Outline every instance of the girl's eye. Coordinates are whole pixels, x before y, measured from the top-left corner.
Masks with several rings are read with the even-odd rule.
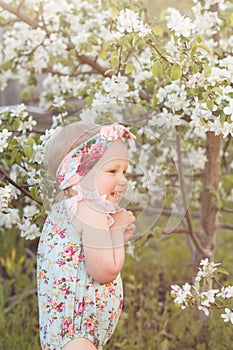
[[[108,172],[115,174],[117,171],[113,169]]]

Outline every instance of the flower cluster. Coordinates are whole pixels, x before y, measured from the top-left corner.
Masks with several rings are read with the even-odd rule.
[[[233,286],[228,286],[226,287],[222,286],[221,290],[208,287],[210,281],[217,281],[218,288],[220,284],[216,278],[216,273],[220,264],[216,264],[210,261],[206,258],[200,262],[200,266],[199,270],[197,274],[193,285],[186,283],[182,287],[176,284],[171,286],[171,295],[175,302],[181,309],[192,308],[196,308],[204,312],[206,316],[209,316],[210,310],[213,309],[224,309],[226,313],[222,313],[221,316],[224,320],[224,322],[230,321],[233,325],[233,310],[232,306],[233,290]]]
[[[139,16],[139,14],[127,8],[125,9],[120,11],[120,16],[116,17],[117,25],[117,30],[121,33],[130,33],[134,32],[139,34],[139,36],[143,38],[147,35],[151,33],[151,30],[148,25],[143,23],[142,19]]]
[[[3,186],[5,187],[0,187],[0,212],[7,209],[9,204],[10,203],[12,199],[16,198],[15,192],[12,187],[13,186]]]
[[[6,228],[18,227],[20,231],[21,236],[27,239],[34,239],[40,235],[41,229],[39,221],[40,213],[39,205],[35,205],[35,201],[39,202],[41,200],[46,201],[44,188],[45,180],[42,165],[45,146],[56,129],[51,129],[41,136],[36,139],[31,137],[31,133],[36,126],[36,122],[29,113],[25,105],[21,104],[13,108],[9,107],[2,110],[0,114],[1,118],[0,128],[1,160],[1,166],[4,170],[0,190],[1,195],[0,208],[0,225],[1,229]],[[25,189],[20,193],[27,193],[24,202],[22,202],[19,189],[21,186]],[[20,206],[13,209],[10,204],[14,199],[14,206],[18,206],[17,199],[19,198]],[[9,177],[12,185],[5,185]],[[49,194],[51,197],[51,188]]]
[[[6,129],[4,128],[0,133],[0,152],[3,152],[4,149],[8,147],[8,139],[12,134],[12,132],[10,132]]]

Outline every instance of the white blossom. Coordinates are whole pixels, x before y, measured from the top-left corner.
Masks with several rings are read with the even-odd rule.
[[[230,321],[233,325],[233,311],[231,309],[227,308],[225,308],[225,315],[224,313],[222,314],[221,315],[221,316],[224,320],[224,322],[228,322]]]
[[[34,168],[30,170],[29,170],[27,174],[28,175],[27,182],[30,185],[28,186],[33,186],[37,184],[40,184],[42,179],[41,180],[40,173],[40,172],[35,170]]]
[[[129,242],[126,247],[126,253],[132,256],[133,257],[134,257],[135,245],[134,245]]]
[[[185,90],[185,86],[186,85],[182,84],[180,86],[178,82],[174,82],[171,84],[167,85],[163,88],[164,87],[160,87],[157,94],[157,97],[160,103],[164,102],[164,105],[168,108],[172,109],[173,113],[182,109],[184,110],[188,109],[189,105],[189,102],[187,98],[187,91]]]
[[[43,46],[38,46],[35,51],[31,61],[28,66],[32,66],[35,70],[35,72],[39,74],[42,73],[43,69],[47,68],[50,58],[48,48],[47,48]]]
[[[168,11],[168,15],[166,17],[167,23],[167,27],[175,32],[175,35],[179,36],[190,37],[191,34],[194,27],[194,26],[191,19],[188,17],[182,16],[179,11],[173,8],[168,8],[167,11]]]
[[[47,48],[48,52],[51,52],[54,56],[58,56],[63,55],[64,59],[67,55],[67,43],[65,38],[64,37],[60,38],[58,34],[52,33],[49,38],[46,38],[43,43],[44,47]]]
[[[21,223],[18,224],[19,228],[21,231],[21,237],[23,237],[28,240],[34,240],[35,238],[40,236],[40,230],[38,226],[34,223],[32,225],[31,220],[27,219],[23,219]]]
[[[31,205],[26,205],[23,210],[23,215],[25,218],[29,218],[34,216],[35,214],[39,213],[39,209],[34,205],[33,204]]]
[[[148,124],[151,126],[156,126],[160,127],[163,126],[167,129],[169,129],[172,127],[179,125],[183,124],[182,123],[181,115],[178,115],[171,112],[169,112],[167,108],[163,108],[162,110],[163,111],[158,114],[154,114],[151,119],[150,119]]]
[[[207,160],[207,158],[205,154],[205,149],[203,148],[197,147],[199,148],[189,150],[189,154],[188,154],[190,162],[191,162],[194,169],[204,169],[205,164]]]
[[[43,146],[46,146],[50,140],[58,134],[62,129],[62,127],[61,126],[57,126],[59,127],[48,129],[46,129],[44,135],[41,135],[40,138],[41,143],[42,141]]]
[[[199,281],[204,278],[210,278],[214,272],[215,271],[217,270],[216,266],[218,266],[221,264],[216,264],[213,262],[209,262],[209,260],[207,257],[206,259],[202,259],[199,265],[203,267],[199,267],[199,270],[196,276],[195,281]]]
[[[233,123],[229,123],[225,121],[226,122],[221,123],[220,119],[219,118],[215,119],[214,123],[211,123],[209,130],[214,132],[217,135],[223,134],[223,138],[225,138],[229,135],[233,136]]]
[[[200,305],[198,306],[198,310],[199,310],[204,312],[206,316],[209,316],[209,309],[207,307]]]
[[[19,209],[9,208],[8,207],[7,213],[0,212],[0,227],[7,228],[5,229],[10,229],[15,225],[16,225],[20,222]]]
[[[142,20],[140,19],[139,14],[131,10],[126,8],[126,9],[120,11],[120,16],[116,17],[117,25],[117,30],[121,33],[130,33],[135,32],[139,34],[142,38],[149,34],[150,34],[151,31],[147,24],[144,24]]]
[[[213,304],[215,301],[215,295],[220,291],[217,289],[211,289],[206,292],[202,292],[201,295],[201,305],[205,307],[210,307],[211,305],[209,304]]]
[[[97,111],[94,109],[85,109],[87,110],[83,110],[80,114],[80,116],[81,120],[87,123],[95,123],[95,121],[97,117]]]
[[[28,120],[20,120],[20,124],[18,128],[18,131],[26,132],[27,131],[31,131],[37,123],[30,115],[27,119]]]
[[[120,101],[123,102],[125,98],[129,96],[129,87],[127,83],[127,77],[119,76],[115,76],[115,75],[111,77],[112,78],[106,77],[104,80],[102,84],[104,90],[110,97],[111,98],[116,98]]]
[[[13,190],[11,186],[9,185],[7,185],[3,187],[0,187],[0,212],[8,207],[9,204],[12,199],[16,198],[16,195],[15,195]]]
[[[218,29],[222,22],[222,20],[218,17],[218,13],[217,12],[209,11],[209,4],[206,8],[204,4],[204,8],[199,0],[196,5],[192,8],[192,10],[195,16],[195,18],[193,22],[195,30],[195,33],[197,33],[204,36],[206,35],[211,36],[216,33]]]
[[[226,287],[222,287],[221,291],[220,292],[217,296],[218,296],[224,299],[228,299],[233,298],[233,286],[228,286]]]
[[[232,123],[233,121],[233,100],[232,98],[229,102],[229,105],[224,108],[223,111],[226,115],[230,115],[231,117]]]
[[[12,135],[12,132],[10,132],[6,129],[4,128],[0,133],[0,152],[4,152],[2,151],[8,147],[8,140],[7,142],[8,138]]]
[[[34,153],[32,157],[31,163],[32,161],[32,163],[43,164],[44,157],[44,153],[45,149],[44,145],[41,145],[35,144],[31,147],[33,147]]]
[[[191,291],[191,286],[189,283],[185,283],[185,285],[184,285],[180,287],[180,286],[176,284],[171,286],[171,295],[175,298],[174,301],[176,303],[180,305],[182,309],[186,308],[187,304],[187,298],[192,296]]]

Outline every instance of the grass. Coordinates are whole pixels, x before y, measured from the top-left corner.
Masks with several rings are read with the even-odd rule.
[[[204,326],[192,311],[182,311],[176,308],[170,297],[170,285],[176,283],[180,284],[191,281],[193,273],[190,254],[187,248],[185,237],[181,235],[173,235],[166,237],[157,235],[144,237],[135,244],[135,258],[127,255],[125,265],[122,273],[124,285],[124,307],[121,317],[114,334],[104,350],[178,350],[221,350],[230,349],[233,340],[232,325],[226,325],[220,318],[220,311],[213,311],[213,317],[209,318]],[[5,232],[0,233],[1,260],[2,268],[0,280],[0,350],[40,350],[39,340],[37,299],[35,291],[36,281],[36,267],[35,262],[36,242],[28,242],[18,236],[17,231]],[[233,242],[231,235],[227,235],[226,242],[220,234],[218,249],[218,256],[226,256],[225,251],[229,252],[223,266],[227,269],[232,265],[232,257],[228,248]]]

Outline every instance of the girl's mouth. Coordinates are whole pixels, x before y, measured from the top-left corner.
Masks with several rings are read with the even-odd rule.
[[[117,191],[115,191],[110,194],[113,196],[119,196],[121,192]]]
[[[115,191],[111,193],[111,197],[112,196],[116,198],[118,198],[122,195],[122,191]]]

